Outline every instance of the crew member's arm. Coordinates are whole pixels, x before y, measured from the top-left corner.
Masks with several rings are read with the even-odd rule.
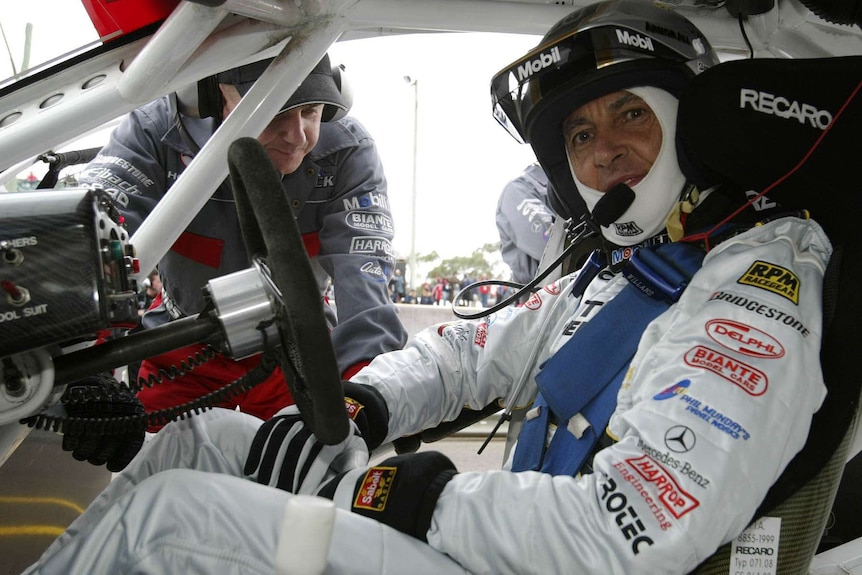
[[[374,141],[359,123],[349,117],[334,124],[335,128],[346,131],[356,144],[320,161],[337,161],[337,177],[331,183],[324,180],[315,193],[325,193],[327,206],[319,233],[319,262],[333,280],[338,323],[332,332],[332,339],[342,376],[347,379],[379,354],[404,347],[408,336],[389,297],[388,286],[395,264],[392,248],[394,229],[384,172]]]
[[[510,268],[516,281],[532,278],[537,264],[541,258],[547,242],[554,219],[554,214],[547,205],[543,190],[537,188],[538,182],[523,176],[508,183],[501,194],[497,204],[496,221],[501,241],[501,255]]]
[[[99,153],[78,175],[78,184],[90,187],[98,186],[111,193],[125,217],[129,232],[134,233],[165,192],[167,187],[165,168],[166,147],[159,139],[168,131],[167,104],[159,101],[133,111],[123,118],[113,131],[108,142]]]

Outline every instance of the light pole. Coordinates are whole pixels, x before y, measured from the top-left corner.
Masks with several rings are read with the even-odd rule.
[[[412,183],[411,210],[411,231],[409,261],[410,269],[409,286],[408,290],[417,288],[416,281],[416,234],[417,192],[417,166],[418,134],[418,107],[419,103],[418,80],[409,76],[404,76],[403,80],[413,88],[414,103],[413,118],[414,119],[413,130]]]

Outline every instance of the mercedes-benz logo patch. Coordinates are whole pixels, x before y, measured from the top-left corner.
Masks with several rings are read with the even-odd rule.
[[[670,450],[677,453],[684,453],[690,451],[695,445],[696,441],[696,437],[693,431],[689,428],[683,425],[680,425],[669,428],[665,433],[664,440],[666,447]]]

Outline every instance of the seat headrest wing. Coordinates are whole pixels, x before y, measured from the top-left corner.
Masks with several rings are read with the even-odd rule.
[[[800,168],[767,195],[789,208],[807,208],[833,239],[851,239],[848,234],[857,232],[862,216],[862,196],[858,183],[858,166],[862,160],[862,138],[859,133],[862,123],[862,57],[852,56],[820,59],[785,60],[781,59],[757,59],[726,62],[706,71],[695,78],[681,98],[678,118],[677,141],[681,167],[687,176],[702,189],[718,183],[728,183],[760,192],[800,164]]]

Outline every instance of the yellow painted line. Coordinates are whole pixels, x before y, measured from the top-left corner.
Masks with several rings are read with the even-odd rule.
[[[26,497],[4,496],[0,496],[0,504],[8,503],[9,504],[50,504],[57,505],[69,508],[80,514],[84,513],[84,508],[72,501],[63,498],[43,497]]]
[[[23,526],[5,527],[0,525],[0,537],[9,536],[48,536],[57,537],[65,531],[64,527],[53,526],[49,525],[21,525]]]

